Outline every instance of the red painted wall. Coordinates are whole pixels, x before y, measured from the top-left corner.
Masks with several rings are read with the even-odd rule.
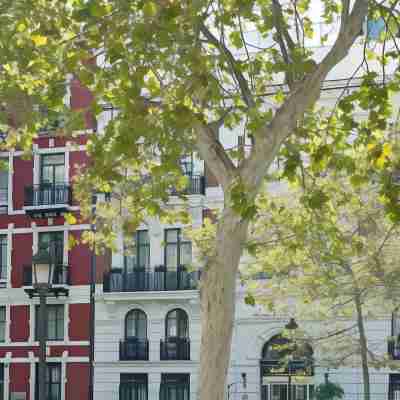
[[[70,304],[69,309],[69,316],[70,320],[69,329],[69,334],[70,340],[76,341],[81,340],[89,340],[89,326],[90,308],[90,304]]]
[[[12,263],[12,275],[11,277],[12,287],[21,287],[23,282],[23,270],[25,265],[32,265],[32,249],[33,241],[31,232],[25,234],[17,234],[13,235],[13,240]]]
[[[89,284],[90,280],[90,274],[91,252],[87,245],[81,243],[74,246],[69,252],[69,265],[71,266],[70,275],[71,283],[74,285],[78,285]],[[68,234],[73,236],[76,240],[80,240],[81,232],[71,232]]]
[[[25,186],[30,186],[33,182],[33,160],[24,160],[19,157],[14,159],[14,163],[13,184],[13,205],[14,209],[22,209],[24,202],[24,190]]]
[[[11,317],[10,333],[11,341],[16,342],[21,342],[29,340],[29,306],[25,305],[19,305],[17,306],[11,306],[10,319]]]
[[[67,370],[66,400],[87,400],[89,391],[89,364],[85,363],[67,363]]]
[[[71,81],[71,110],[84,110],[89,108],[92,101],[93,97],[91,93],[88,89],[81,85],[79,81],[76,78]],[[94,129],[96,125],[93,117],[91,113],[87,110],[84,115],[85,119],[86,127],[88,129]]]
[[[20,363],[11,363],[9,369],[10,367],[10,384],[9,388],[10,392],[26,392],[26,399],[29,399],[29,394],[30,386],[29,382],[30,374],[30,364]]]

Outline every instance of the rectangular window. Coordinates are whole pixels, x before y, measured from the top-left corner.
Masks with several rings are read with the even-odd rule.
[[[0,280],[6,280],[7,278],[8,258],[8,239],[7,235],[0,235]]]
[[[52,341],[60,341],[64,340],[64,305],[60,304],[56,305],[52,304],[46,306],[47,312],[47,340]],[[39,332],[38,328],[38,324],[39,306],[36,306],[35,331],[35,337],[37,341]]]
[[[8,170],[3,169],[3,165],[0,165],[0,207],[5,207],[7,211],[8,199],[8,174],[9,176]]]
[[[61,364],[57,363],[48,363],[46,373],[46,388],[47,400],[61,400]],[[37,363],[36,368],[36,383],[35,388],[36,394],[35,398],[39,398],[38,375],[39,369]]]
[[[396,400],[400,399],[400,374],[390,374],[389,377],[389,400]]]
[[[6,306],[0,306],[0,342],[5,342],[6,326]],[[1,396],[0,398],[1,400]]]
[[[54,261],[56,265],[63,265],[64,243],[64,231],[57,231],[55,232],[47,232],[39,233],[38,242],[38,246],[39,250],[46,250],[53,258],[54,256]]]
[[[147,374],[120,374],[120,400],[147,400],[148,396],[148,378]]]
[[[4,398],[4,364],[0,364],[0,400],[3,400]]]
[[[180,228],[176,228],[172,229],[165,229],[165,262],[166,268],[172,270],[190,264],[192,260],[192,251],[191,242],[184,239]]]
[[[133,254],[126,256],[125,259],[126,267],[129,272],[135,269],[145,269],[149,268],[150,264],[150,242],[148,232],[147,230],[140,230],[135,233],[135,247],[133,250]]]
[[[190,374],[162,374],[161,380],[160,391],[160,400],[189,400],[190,396]]]
[[[41,166],[40,181],[41,185],[57,185],[65,183],[65,154],[47,154],[41,156]]]

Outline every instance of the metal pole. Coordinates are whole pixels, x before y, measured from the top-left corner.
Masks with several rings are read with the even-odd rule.
[[[40,300],[39,313],[38,319],[39,319],[38,331],[39,347],[39,366],[38,370],[39,400],[47,400],[46,389],[46,355],[47,323],[46,306],[46,302],[47,288],[39,288],[38,291]]]
[[[90,326],[90,331],[89,333],[90,337],[89,360],[89,400],[93,400],[94,396],[94,354],[95,324],[95,295],[96,273],[96,264],[95,243],[93,243],[91,254],[90,282],[90,314],[89,318]],[[94,234],[96,231],[96,226],[94,222],[94,219],[96,212],[97,195],[96,197],[95,193],[92,197],[92,215],[91,230]]]

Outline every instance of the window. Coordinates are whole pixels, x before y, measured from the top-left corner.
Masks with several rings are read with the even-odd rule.
[[[57,185],[65,183],[65,158],[64,154],[49,154],[41,156],[41,166],[40,183],[43,185]]]
[[[135,309],[128,312],[126,316],[125,325],[125,335],[126,339],[133,338],[143,339],[147,338],[147,319],[146,315],[143,311]]]
[[[185,338],[189,337],[188,321],[188,317],[185,311],[181,309],[176,309],[169,311],[166,317],[166,338],[175,337]]]
[[[184,239],[180,228],[176,228],[172,229],[165,229],[165,264],[167,269],[177,269],[182,266],[190,264],[192,260],[192,251],[191,242]]]
[[[261,395],[262,400],[311,400],[314,396],[314,388],[313,384],[302,384],[300,379],[298,383],[293,379],[289,382],[289,375],[293,377],[297,375],[304,376],[311,376],[314,374],[313,361],[313,351],[311,347],[308,343],[295,343],[286,338],[281,335],[275,335],[263,346],[262,357],[260,364],[261,370]],[[292,355],[292,359],[288,360],[288,355]],[[278,377],[275,383],[273,377]],[[268,376],[268,380],[263,378]]]
[[[46,388],[47,400],[61,400],[61,364],[57,363],[48,363],[46,373]],[[38,389],[39,391],[38,382],[38,375],[39,369],[37,363],[36,368],[36,383],[35,387],[36,395],[35,397],[38,398],[39,396]]]
[[[6,326],[6,306],[0,306],[0,342],[5,342]],[[1,396],[0,398],[1,400]]]
[[[64,231],[58,231],[56,232],[47,232],[39,233],[38,242],[38,246],[39,250],[44,250],[48,251],[50,255],[54,257],[55,265],[63,265],[64,243]]]
[[[389,400],[398,400],[400,397],[400,374],[390,374],[389,377]]]
[[[0,235],[0,280],[6,280],[7,278],[8,257],[8,240],[7,235]]]
[[[60,341],[64,340],[64,305],[60,304],[55,304],[57,305],[51,304],[53,305],[47,305],[47,340],[54,341]],[[35,322],[36,320],[35,329],[35,336],[38,341],[38,321],[39,305],[36,308],[36,315]]]
[[[189,400],[190,396],[190,374],[162,374],[161,380],[160,391],[160,400]]]
[[[120,400],[147,400],[148,396],[148,379],[147,374],[120,374]]]
[[[8,170],[4,170],[2,165],[0,165],[0,213],[7,213],[8,209]]]
[[[0,364],[0,399],[4,399],[4,364]]]
[[[147,269],[150,265],[150,244],[148,232],[147,230],[136,231],[135,238],[135,248],[133,256],[125,256],[126,267],[128,271],[132,271],[134,269]]]

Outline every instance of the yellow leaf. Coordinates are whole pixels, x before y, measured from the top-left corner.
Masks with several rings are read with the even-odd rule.
[[[31,38],[33,42],[34,42],[37,47],[43,46],[47,44],[47,38],[46,36],[38,35],[32,35]]]
[[[76,224],[77,220],[75,216],[69,213],[65,215],[65,219],[66,221],[69,225],[73,225]]]
[[[385,158],[389,157],[392,153],[392,145],[388,143],[385,143],[383,146],[382,155],[386,156],[385,157]]]
[[[386,158],[383,153],[382,153],[378,159],[376,159],[375,163],[378,168],[381,169],[383,168],[386,160]]]
[[[367,146],[368,151],[372,151],[376,146],[377,145],[373,143],[369,143]]]

